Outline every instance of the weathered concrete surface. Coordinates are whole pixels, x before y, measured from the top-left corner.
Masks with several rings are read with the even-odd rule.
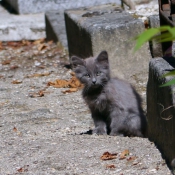
[[[81,91],[66,94],[62,93],[66,88],[56,88],[47,86],[47,82],[59,79],[69,80],[71,71],[62,67],[61,61],[64,57],[64,52],[54,44],[50,44],[44,43],[46,47],[39,51],[40,44],[20,47],[15,49],[6,47],[0,50],[0,127],[0,175],[12,174],[19,175],[23,174],[28,175],[64,175],[68,174],[87,175],[123,175],[169,175],[171,174],[155,145],[146,138],[110,136],[84,135],[79,134],[94,128],[90,113],[81,96]],[[102,161],[100,158],[105,151],[112,153],[118,153],[117,158],[112,160]],[[131,152],[125,159],[120,160],[120,153],[127,149]],[[31,98],[31,93],[36,93],[42,89],[45,96],[39,97]],[[31,76],[49,72],[46,76]],[[13,80],[22,81],[18,84],[12,84]],[[10,60],[10,64],[2,64],[5,60]],[[115,168],[106,168],[107,165],[114,165]],[[14,65],[18,66],[15,69]]]
[[[26,0],[28,1],[20,0],[3,0],[9,3],[17,12],[21,14],[24,13],[37,13],[44,12],[52,10],[58,10],[74,8],[82,7],[86,7],[90,6],[103,4],[108,3],[114,3],[121,4],[121,0],[90,0],[92,1],[80,0],[75,1],[73,0],[34,0]],[[131,0],[132,2],[136,4],[148,3],[152,0]],[[126,4],[130,4],[130,0],[124,0]]]
[[[107,50],[109,55],[111,69],[113,74],[118,76],[129,80],[137,84],[139,80],[147,80],[148,64],[150,56],[148,45],[146,45],[138,51],[134,53],[133,51],[135,44],[133,38],[139,34],[145,29],[142,21],[134,18],[126,12],[122,11],[118,6],[112,5],[102,5],[84,9],[74,9],[65,11],[65,16],[66,26],[68,41],[69,52],[70,56],[75,55],[85,58],[86,57],[99,54],[101,50]]]
[[[162,58],[155,58],[150,61],[149,70],[149,77],[147,89],[147,110],[148,128],[148,132],[150,140],[155,142],[158,147],[163,153],[169,164],[175,157],[175,148],[174,150],[175,144],[175,120],[174,116],[175,112],[174,105],[175,105],[174,86],[162,87],[158,87],[168,81],[171,78],[162,78],[161,76],[168,72],[169,71],[175,69],[171,65]],[[168,58],[169,62],[170,60],[172,65],[174,58]]]
[[[46,36],[45,28],[44,15],[43,13],[37,14],[23,15],[19,15],[11,14],[0,4],[0,41],[9,41],[28,40],[33,40],[43,38],[47,37]]]
[[[34,14],[30,15],[19,15],[21,16],[15,15],[7,15],[2,18],[0,18],[0,41],[9,41],[28,40],[33,40],[46,37],[45,31],[44,14]]]
[[[85,0],[48,0],[25,0],[27,1],[21,0],[4,0],[7,2],[20,14],[33,13],[39,13],[48,11],[53,10],[63,11],[65,9],[75,8],[84,7],[94,6],[97,5],[109,3],[116,3],[121,4],[121,1],[119,0],[93,0],[89,1]]]
[[[150,41],[150,46],[152,57],[161,57],[163,56],[161,43],[157,43],[156,41]],[[152,15],[148,17],[149,21],[149,25],[151,29],[152,28],[160,27],[160,22],[159,15]]]

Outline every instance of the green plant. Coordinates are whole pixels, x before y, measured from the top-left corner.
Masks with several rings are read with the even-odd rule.
[[[175,27],[165,26],[160,26],[162,27],[155,28],[151,28],[146,30],[135,38],[136,42],[136,44],[134,50],[135,51],[136,51],[142,47],[145,43],[149,41],[164,42],[171,41],[175,40]],[[175,84],[175,79],[173,79],[160,86],[161,87],[163,87],[173,85]],[[172,71],[164,75],[163,77],[171,76],[175,76],[175,70]]]
[[[175,27],[165,26],[161,26],[163,27],[155,28],[151,28],[146,30],[135,38],[136,40],[136,44],[134,50],[135,51],[137,51],[141,46],[147,42],[153,40],[151,41],[155,40],[157,42],[164,42],[171,41],[175,40]]]

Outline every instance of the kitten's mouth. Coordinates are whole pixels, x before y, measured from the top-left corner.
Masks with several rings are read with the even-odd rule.
[[[93,84],[91,87],[95,89],[101,87],[99,84]]]

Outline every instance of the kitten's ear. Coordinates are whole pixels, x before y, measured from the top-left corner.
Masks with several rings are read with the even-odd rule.
[[[80,58],[76,56],[72,56],[70,60],[70,62],[73,68],[76,68],[78,66],[84,66],[85,64],[84,60],[83,60]]]
[[[108,55],[107,51],[102,51],[97,57],[97,59],[96,57],[97,62],[102,63],[100,62],[104,62],[108,63]]]

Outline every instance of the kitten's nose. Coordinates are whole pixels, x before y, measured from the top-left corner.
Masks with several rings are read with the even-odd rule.
[[[96,79],[94,77],[92,80],[93,85],[94,84],[96,84]]]

